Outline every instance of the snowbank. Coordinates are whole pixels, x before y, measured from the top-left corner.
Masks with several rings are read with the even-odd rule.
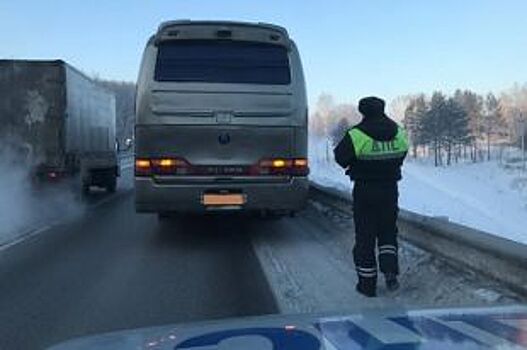
[[[400,207],[424,215],[446,217],[451,221],[485,231],[506,238],[527,244],[527,189],[517,186],[522,175],[516,170],[506,170],[495,162],[471,163],[436,168],[427,162],[408,159],[403,168],[403,179],[400,183]],[[325,140],[312,139],[310,143],[311,180],[329,186],[346,191],[350,191],[352,186],[348,178],[338,166],[331,159],[327,160]]]

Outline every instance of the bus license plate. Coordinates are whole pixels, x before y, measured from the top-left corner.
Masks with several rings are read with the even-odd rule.
[[[240,206],[246,203],[246,197],[242,194],[204,194],[202,200],[203,204],[206,206]]]

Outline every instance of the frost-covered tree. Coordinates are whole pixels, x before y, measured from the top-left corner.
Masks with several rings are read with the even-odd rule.
[[[416,97],[412,98],[409,102],[406,108],[404,115],[403,123],[408,134],[412,149],[413,156],[417,158],[417,153],[418,147],[427,144],[423,134],[423,122],[425,114],[427,113],[428,107],[424,94],[421,94]]]
[[[504,121],[499,101],[494,94],[490,93],[485,97],[484,114],[484,126],[485,134],[487,145],[487,160],[490,160],[491,156],[491,139],[493,135],[500,135],[505,126],[505,121]]]
[[[320,137],[327,137],[329,133],[330,128],[336,121],[331,121],[331,113],[335,106],[334,97],[329,94],[325,93],[320,95],[315,106],[315,110],[310,118],[310,128],[312,133]]]
[[[333,128],[331,131],[331,137],[333,145],[336,146],[351,126],[350,120],[343,116]]]

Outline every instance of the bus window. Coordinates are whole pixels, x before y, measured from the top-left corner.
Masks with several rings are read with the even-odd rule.
[[[277,45],[251,42],[233,42],[206,40],[195,40],[191,41],[167,41],[159,44],[155,73],[155,80],[163,82],[196,82],[219,83],[256,84],[273,85],[288,85],[291,81],[288,52],[286,47]]]

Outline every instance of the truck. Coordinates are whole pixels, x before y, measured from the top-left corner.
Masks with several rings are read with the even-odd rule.
[[[74,178],[83,194],[89,194],[92,186],[104,187],[108,192],[115,192],[119,173],[119,166],[115,134],[116,122],[115,96],[81,72],[62,60],[0,60],[0,145],[3,161],[9,160],[24,167],[34,182],[57,182],[62,179]]]

